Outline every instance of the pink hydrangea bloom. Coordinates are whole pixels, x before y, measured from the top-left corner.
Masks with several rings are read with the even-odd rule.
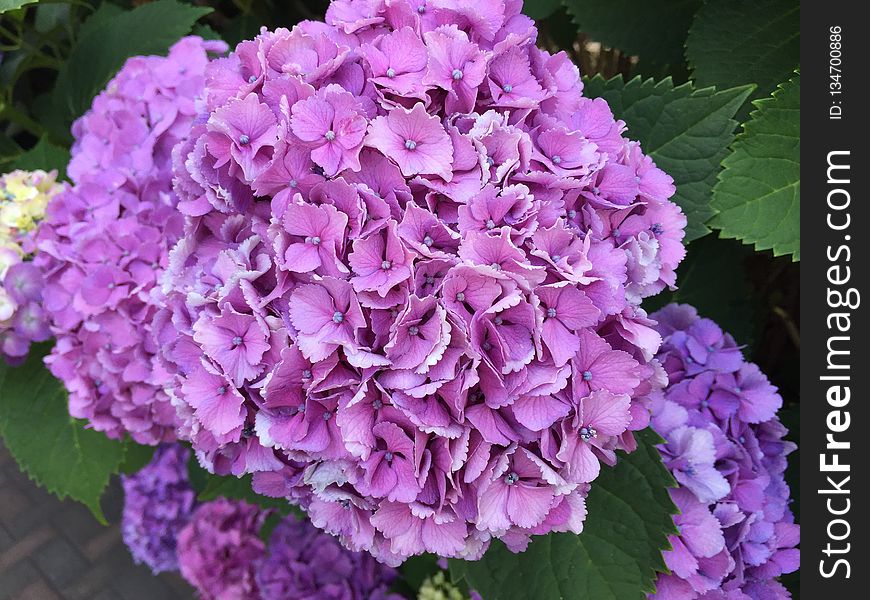
[[[795,449],[794,443],[782,440],[787,431],[776,416],[783,400],[756,365],[746,362],[731,336],[710,320],[700,318],[692,306],[672,304],[653,315],[664,338],[658,358],[666,369],[670,384],[651,395],[652,425],[667,441],[659,447],[664,462],[680,485],[670,493],[681,513],[673,518],[681,533],[670,536],[672,549],[663,554],[671,574],[658,576],[657,591],[651,598],[667,600],[735,598],[754,600],[785,599],[791,596],[775,578],[799,568],[799,529],[789,508],[790,492],[784,478],[787,455]]]
[[[646,427],[649,413],[640,401],[660,382],[652,360],[661,339],[638,303],[673,282],[673,270],[681,259],[685,217],[671,201],[673,182],[626,137],[604,101],[584,99],[579,73],[564,53],[553,55],[535,46],[536,29],[517,1],[335,0],[322,23],[302,22],[290,30],[265,31],[208,67],[201,122],[174,152],[175,188],[188,223],[163,280],[167,308],[156,318],[158,340],[184,426],[201,463],[219,474],[253,474],[256,491],[303,505],[315,525],[392,565],[422,551],[463,558],[479,557],[495,537],[521,550],[532,535],[583,529],[586,495],[602,464],[614,464],[617,450],[635,448],[631,431]]]
[[[208,600],[258,600],[262,598],[255,579],[258,566],[265,556],[265,543],[259,538],[259,531],[267,515],[257,507],[241,501],[219,498],[201,505],[195,510],[188,523],[178,535],[177,544],[178,564],[182,575],[197,591],[201,598]]]
[[[202,91],[209,52],[225,51],[225,44],[188,37],[174,44],[167,57],[137,57],[130,59],[73,127],[75,140],[68,172],[75,185],[52,198],[36,238],[39,251],[35,262],[46,279],[43,306],[57,342],[47,362],[53,374],[63,381],[69,392],[69,409],[73,417],[87,419],[92,427],[116,439],[127,433],[137,442],[151,445],[175,439],[176,414],[164,389],[171,379],[155,358],[157,350],[151,331],[158,304],[156,283],[167,264],[169,249],[183,233],[183,217],[174,209],[178,199],[171,189],[171,148],[189,132],[195,115],[194,98]]]

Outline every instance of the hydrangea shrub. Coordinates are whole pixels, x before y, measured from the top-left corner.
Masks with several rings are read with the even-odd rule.
[[[188,134],[196,112],[194,99],[201,93],[210,52],[225,50],[225,44],[188,36],[175,44],[167,57],[133,57],[125,65],[72,128],[75,139],[68,171],[74,185],[52,198],[35,240],[39,251],[34,264],[45,274],[45,309],[57,342],[47,362],[53,374],[63,381],[69,393],[70,414],[115,439],[127,433],[137,442],[151,445],[175,439],[176,415],[163,388],[170,379],[154,358],[157,350],[150,330],[158,304],[156,283],[167,262],[167,252],[183,232],[183,217],[174,209],[177,199],[171,188],[171,148]]]
[[[163,286],[168,308],[158,316],[157,337],[169,370],[174,370],[183,435],[191,440],[201,463],[219,475],[253,473],[257,492],[290,499],[306,508],[314,522],[356,550],[365,549],[392,565],[422,551],[455,557],[478,558],[494,537],[522,550],[531,535],[582,529],[585,496],[602,463],[613,464],[616,449],[633,449],[632,431],[646,427],[649,413],[639,399],[662,380],[651,361],[661,340],[638,303],[673,283],[686,220],[674,202],[672,181],[630,140],[603,100],[584,99],[578,71],[564,52],[553,55],[536,47],[536,27],[520,10],[521,2],[400,1],[392,2],[332,2],[325,23],[306,21],[289,30],[265,31],[207,67],[202,118],[173,153],[178,209],[188,217],[185,234],[172,251]]]
[[[688,305],[671,304],[653,315],[665,340],[658,356],[668,374],[669,386],[654,396],[652,425],[667,441],[660,449],[664,462],[680,485],[670,493],[680,512],[674,519],[681,534],[669,536],[673,549],[663,554],[671,574],[658,576],[656,599],[673,600],[686,598],[763,600],[792,597],[775,578],[799,568],[799,529],[789,508],[790,492],[784,478],[786,456],[797,447],[783,438],[787,432],[775,414],[783,402],[776,389],[754,363],[746,362],[734,339],[711,320],[700,318],[696,310]]]
[[[765,93],[794,68],[796,54],[780,51],[758,72],[755,58],[771,38],[797,41],[791,3],[750,9],[760,24],[728,61],[709,61],[715,45],[731,45],[740,11],[709,3],[661,32],[687,62],[669,61],[671,74],[690,72],[690,82],[591,78],[584,84],[565,53],[553,54],[555,15],[538,31],[518,0],[334,0],[324,21],[262,32],[227,55],[224,43],[185,37],[165,56],[131,58],[74,127],[70,187],[55,182],[67,125],[128,55],[161,53],[210,8],[157,0],[129,12],[101,6],[83,28],[17,12],[19,35],[4,51],[24,58],[8,90],[0,162],[21,169],[0,178],[0,435],[23,469],[53,492],[85,502],[101,520],[99,497],[112,474],[127,469],[132,443],[158,445],[151,465],[125,477],[124,541],[155,572],[180,568],[202,598],[397,597],[389,591],[399,562],[422,551],[477,561],[452,561],[454,575],[488,572],[487,596],[587,595],[617,599],[657,591],[649,597],[753,600],[789,597],[777,577],[798,568],[798,535],[783,474],[788,453],[777,391],[722,330],[687,306],[671,306],[648,319],[640,302],[674,285],[685,241],[719,226],[709,200],[733,138],[734,116],[756,82]],[[610,58],[634,51],[636,32],[618,3],[568,3],[569,14]],[[702,291],[710,278],[740,282],[745,274],[733,256],[709,270],[686,264],[680,295],[707,311],[728,303]],[[222,499],[200,507],[186,475],[189,450],[174,440],[189,442],[200,466],[214,473],[201,496],[246,497],[260,506]],[[751,219],[728,229],[737,239],[796,239],[793,212],[773,230]],[[263,521],[284,500],[303,506],[313,522],[287,517],[264,544]],[[441,571],[423,582],[420,598],[463,597]],[[61,114],[44,115],[43,78],[56,65],[59,74],[50,98]],[[49,344],[29,348],[53,335],[59,339],[48,363],[70,393],[69,400],[41,364]],[[74,30],[81,35],[49,50],[52,66],[29,56]],[[218,6],[208,23],[227,34],[237,25]],[[645,431],[650,414],[666,441],[655,451]],[[642,67],[655,67],[660,40],[638,55]],[[565,4],[548,2],[526,12],[542,19]],[[745,185],[731,202],[737,207],[759,201]],[[752,116],[759,123],[779,106],[767,98]],[[651,459],[654,469],[627,477],[638,457]],[[671,550],[660,555],[676,504]],[[775,172],[761,164],[752,175],[761,181]],[[680,484],[669,493],[664,464]],[[790,111],[783,122],[794,130],[799,111]],[[643,487],[665,501],[626,492]]]

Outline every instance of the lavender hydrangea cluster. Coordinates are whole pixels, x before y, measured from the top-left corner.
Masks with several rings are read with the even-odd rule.
[[[681,513],[674,517],[680,534],[669,536],[673,549],[663,554],[671,574],[658,577],[656,598],[667,600],[703,599],[710,600],[768,600],[791,597],[776,578],[799,568],[799,529],[789,508],[789,488],[785,482],[786,456],[797,447],[783,438],[787,431],[775,415],[783,402],[776,389],[755,364],[746,362],[734,339],[711,320],[700,318],[692,306],[672,304],[653,315],[665,340],[658,357],[666,369],[670,383],[664,392],[654,393],[652,425],[667,441],[660,449],[665,463],[680,485],[670,493]]]
[[[46,278],[43,309],[47,312],[57,342],[47,362],[51,370],[68,387],[70,415],[89,420],[91,426],[115,439],[127,433],[137,442],[151,445],[175,439],[176,413],[163,389],[168,377],[156,361],[151,325],[156,309],[155,284],[167,261],[168,250],[182,234],[183,218],[175,209],[176,198],[171,189],[171,148],[189,132],[195,113],[194,98],[202,91],[208,52],[225,50],[225,44],[188,37],[174,44],[167,57],[132,57],[73,127],[74,143],[68,173],[75,185],[52,199],[37,235],[38,254],[35,262]]]
[[[203,118],[173,154],[179,210],[188,217],[185,235],[173,250],[164,282],[168,308],[157,317],[157,341],[177,382],[174,392],[184,428],[202,463],[216,473],[253,474],[256,491],[301,503],[317,526],[393,565],[419,552],[466,558],[480,557],[493,537],[520,551],[532,535],[582,530],[586,494],[602,463],[613,464],[616,449],[633,449],[632,431],[648,425],[648,411],[639,401],[658,381],[652,359],[661,340],[638,302],[674,283],[674,269],[682,258],[685,217],[671,200],[673,181],[631,140],[604,100],[583,98],[580,75],[565,53],[551,54],[535,46],[537,31],[517,0],[335,1],[323,22],[302,22],[290,30],[264,31],[207,67]]]
[[[42,305],[43,276],[30,260],[34,251],[33,230],[44,215],[49,200],[62,191],[63,186],[56,181],[57,172],[15,170],[0,176],[0,359],[11,365],[18,365],[26,359],[31,342],[46,341],[51,336],[46,315]]]
[[[256,569],[265,555],[265,545],[258,535],[267,514],[255,506],[241,501],[219,498],[199,506],[188,524],[178,536],[177,545],[178,562],[182,576],[193,586],[204,600],[261,600],[255,577]]]
[[[256,580],[262,600],[303,600],[313,598],[321,600],[402,600],[402,596],[389,592],[389,587],[398,575],[394,569],[380,564],[369,553],[351,552],[342,547],[335,538],[318,530],[307,521],[299,520],[291,515],[279,522],[270,536],[267,555],[257,568]]]
[[[133,475],[121,477],[125,496],[121,526],[122,536],[136,563],[145,563],[155,574],[166,571],[178,570],[178,561],[176,553],[177,539],[182,529],[189,521],[196,506],[195,493],[188,480],[187,462],[191,452],[179,444],[158,446],[150,463]]]
[[[13,366],[23,363],[27,356],[32,342],[40,342],[49,339],[51,334],[43,306],[43,278],[41,272],[30,262],[0,248],[0,359]]]

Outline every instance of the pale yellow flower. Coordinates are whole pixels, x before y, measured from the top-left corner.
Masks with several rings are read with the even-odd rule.
[[[33,231],[44,216],[49,201],[64,188],[56,181],[57,171],[46,172],[41,170],[31,171],[17,170],[0,177],[0,247],[19,246],[19,254],[22,237]]]
[[[433,576],[426,579],[418,592],[418,600],[465,600],[465,597],[457,586],[448,581],[443,571],[440,571]]]

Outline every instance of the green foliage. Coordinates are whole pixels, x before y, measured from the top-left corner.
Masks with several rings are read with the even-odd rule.
[[[58,178],[61,179],[65,177],[66,173],[66,167],[70,159],[70,154],[68,150],[51,142],[45,136],[32,148],[28,151],[16,157],[9,166],[9,170],[18,169],[30,170],[41,169],[47,171],[55,169],[58,171]]]
[[[642,63],[676,66],[684,64],[683,48],[694,13],[701,5],[701,0],[645,0],[641,2],[634,0],[562,0],[578,28],[593,39],[611,47],[615,47],[630,55],[638,55]]]
[[[797,65],[800,44],[799,19],[799,4],[797,0],[730,0],[706,2],[696,15],[686,43],[686,54],[695,84],[700,87],[714,85],[721,88],[750,83],[758,85],[755,96],[768,96],[777,84],[789,78]]]
[[[29,4],[32,4],[39,1],[37,0],[0,0],[0,14],[4,13],[8,11],[15,10]]]
[[[124,459],[119,468],[120,472],[127,475],[133,474],[139,471],[147,465],[153,457],[156,448],[152,446],[141,445],[127,438],[125,445],[125,450]]]
[[[525,0],[523,7],[523,13],[536,20],[548,17],[557,11],[562,5],[562,0]]]
[[[265,543],[269,543],[272,534],[276,527],[280,524],[284,517],[282,514],[275,512],[271,512],[267,516],[260,528],[259,535],[260,539]]]
[[[18,157],[22,152],[21,147],[10,138],[4,134],[0,133],[0,167],[3,167],[4,171],[8,169],[4,165]]]
[[[657,82],[636,77],[626,82],[620,76],[607,80],[597,76],[586,81],[585,94],[590,97],[603,97],[610,105],[615,115],[627,122],[629,137],[640,141],[645,152],[651,156],[659,167],[673,177],[677,190],[673,199],[682,209],[689,221],[686,231],[687,242],[707,234],[709,230],[704,223],[716,213],[709,205],[711,194],[721,162],[727,153],[727,148],[734,138],[735,123],[733,116],[751,92],[753,86],[744,86],[718,91],[712,88],[696,89],[689,83],[675,87],[670,78]]]
[[[724,169],[714,190],[711,206],[718,214],[709,222],[710,226],[720,230],[722,237],[735,238],[754,245],[757,250],[771,249],[776,256],[790,254],[796,262],[800,257],[800,77],[796,75],[790,81],[780,86],[771,97],[754,102],[756,109],[733,146],[733,152],[723,162]]]
[[[106,523],[100,504],[100,499],[112,474],[117,473],[124,458],[125,446],[123,442],[108,439],[104,434],[84,427],[84,423],[69,416],[67,405],[67,395],[61,383],[52,376],[43,364],[43,357],[49,352],[50,344],[33,346],[28,359],[21,367],[9,368],[0,360],[0,432],[7,447],[19,465],[34,481],[62,499],[69,497],[86,505],[101,523]]]
[[[105,4],[82,26],[77,40],[59,74],[53,94],[54,107],[63,118],[63,123],[68,125],[72,120],[86,111],[95,95],[101,90],[129,57],[136,55],[165,54],[170,46],[180,38],[189,33],[198,19],[211,12],[210,8],[198,7],[172,0],[158,0],[129,11],[121,11],[113,5]],[[65,132],[55,132],[59,136]]]
[[[70,19],[71,5],[64,2],[45,2],[36,7],[34,22],[35,30],[40,33],[47,33],[64,24]]]
[[[401,567],[402,578],[393,584],[393,590],[406,598],[411,598],[415,596],[426,581],[441,573],[443,578],[443,572],[437,563],[438,557],[433,554],[426,553],[421,555],[411,557],[404,562]]]
[[[200,466],[194,455],[187,464],[191,485],[197,493],[197,499],[204,502],[220,497],[224,497],[247,502],[265,509],[275,510],[283,515],[293,513],[297,515],[304,515],[302,511],[284,499],[267,497],[254,492],[252,486],[252,475],[249,474],[241,477],[215,475],[207,472]]]
[[[463,578],[487,600],[564,599],[625,600],[644,599],[647,592],[652,592],[657,571],[665,571],[661,551],[669,547],[667,536],[676,532],[671,515],[677,512],[667,490],[674,482],[654,446],[662,441],[651,429],[638,433],[638,449],[631,454],[621,455],[617,467],[604,469],[594,483],[587,499],[588,515],[583,533],[576,535],[570,533],[554,534],[534,538],[525,553],[513,554],[500,542],[495,542],[479,562],[450,560],[453,578]]]
[[[687,255],[677,270],[678,289],[673,292],[666,291],[645,301],[643,307],[651,313],[671,302],[687,303],[697,308],[700,314],[715,321],[725,330],[731,333],[740,344],[752,345],[757,335],[760,302],[746,276],[744,263],[752,253],[750,248],[734,240],[724,240],[711,235],[691,242],[687,248]]]

